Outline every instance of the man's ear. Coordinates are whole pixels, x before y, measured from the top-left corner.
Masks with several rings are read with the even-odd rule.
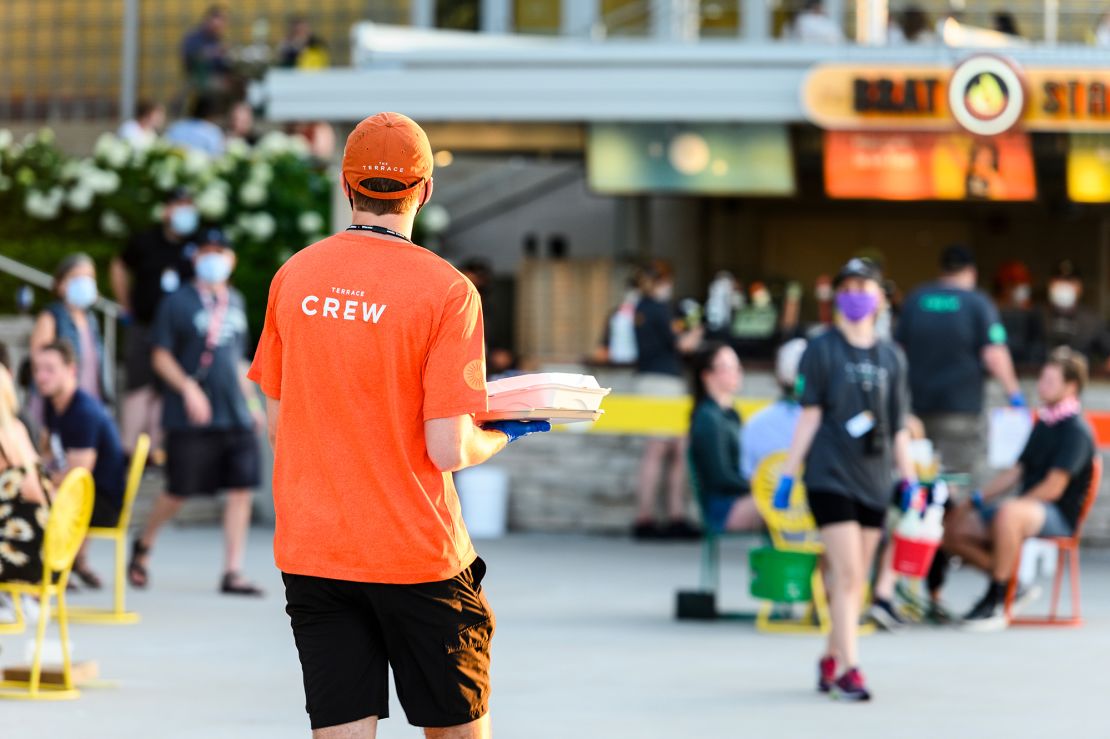
[[[417,210],[418,213],[430,200],[434,189],[434,180],[430,177],[425,183],[423,196]]]

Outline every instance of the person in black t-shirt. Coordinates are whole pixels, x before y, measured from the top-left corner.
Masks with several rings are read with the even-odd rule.
[[[113,527],[118,523],[125,491],[126,465],[116,426],[100,402],[78,387],[76,351],[68,341],[61,340],[44,346],[35,354],[33,363],[36,386],[45,399],[45,430],[42,442],[42,450],[55,483],[59,485],[66,473],[75,468],[84,468],[91,471],[95,485],[94,505],[90,526]],[[72,569],[85,585],[97,590],[101,585],[100,578],[86,566],[83,549]]]
[[[950,514],[943,543],[945,550],[987,573],[992,578],[987,591],[963,621],[968,628],[980,631],[1001,629],[1008,625],[1003,610],[1006,587],[1017,565],[1024,540],[1033,537],[1068,537],[1074,535],[1088,491],[1096,449],[1092,434],[1081,412],[1079,396],[1087,380],[1087,361],[1081,354],[1065,347],[1054,350],[1040,375],[1037,392],[1043,405],[1031,435],[1016,465],[1002,472]],[[998,502],[1005,494],[1017,486],[1021,491],[1017,496]]]
[[[875,326],[884,301],[881,272],[872,261],[858,258],[847,262],[834,280],[837,312],[835,326],[809,342],[798,369],[797,390],[802,410],[774,498],[775,508],[788,509],[795,477],[805,464],[804,477],[808,505],[819,530],[831,581],[829,597],[832,625],[826,648],[818,666],[818,691],[849,701],[867,701],[871,697],[858,666],[858,631],[861,600],[881,537],[896,469],[907,485],[915,485],[916,474],[909,453],[907,370],[905,357],[896,345],[878,337]]]
[[[188,253],[187,242],[199,225],[199,214],[187,189],[178,189],[171,193],[165,203],[161,225],[133,237],[122,252],[111,262],[111,280],[114,294],[130,321],[127,331],[125,350],[126,388],[121,410],[122,437],[125,448],[131,453],[140,433],[147,433],[152,439],[152,449],[161,451],[161,395],[151,363],[150,327],[162,299],[193,278],[192,255]]]
[[[636,370],[636,393],[650,397],[684,397],[686,393],[681,355],[693,351],[701,341],[702,330],[678,332],[676,328],[675,312],[671,302],[673,295],[673,273],[669,264],[661,260],[655,260],[642,271],[639,277],[641,297],[636,307],[634,319],[637,349]],[[632,533],[636,539],[697,539],[702,534],[687,516],[686,477],[686,454],[687,442],[685,438],[650,437],[646,440],[638,476],[637,499],[637,513]],[[655,522],[657,490],[667,457],[672,459],[667,482],[667,510],[669,521],[665,526]]]
[[[941,260],[942,275],[939,280],[916,289],[906,298],[894,336],[907,355],[913,411],[924,423],[928,437],[936,444],[946,471],[971,474],[973,486],[981,484],[986,456],[986,423],[984,413],[984,381],[990,374],[1000,381],[1013,407],[1025,406],[1007,344],[1007,336],[996,309],[987,296],[976,289],[978,273],[973,252],[965,246],[953,245],[944,250]]]

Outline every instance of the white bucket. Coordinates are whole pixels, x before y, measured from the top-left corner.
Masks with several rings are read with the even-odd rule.
[[[460,471],[454,475],[455,485],[459,495],[464,521],[471,537],[477,539],[500,538],[506,534],[508,519],[509,489],[509,475],[506,469],[495,466],[480,466]]]

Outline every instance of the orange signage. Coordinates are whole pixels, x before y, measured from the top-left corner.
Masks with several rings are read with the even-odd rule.
[[[1033,131],[1073,131],[1110,132],[1110,70],[1042,68],[1028,70],[1003,57],[985,54],[970,57],[954,68],[922,65],[892,65],[880,68],[840,64],[817,65],[806,78],[801,101],[809,119],[821,127],[834,130],[863,130],[870,129],[936,131],[962,129],[980,136],[996,136],[1015,128]]]
[[[897,200],[978,200],[1017,201],[1032,200],[1037,196],[1033,161],[1028,134],[1015,132],[993,137],[975,137],[962,132],[862,132],[830,131],[825,134],[824,154],[826,191],[831,198]]]

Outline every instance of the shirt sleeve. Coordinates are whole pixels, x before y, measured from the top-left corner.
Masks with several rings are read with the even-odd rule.
[[[800,362],[796,381],[795,392],[801,406],[824,406],[827,392],[827,373],[821,362],[821,341],[810,342],[804,353]]]
[[[172,352],[174,347],[173,334],[173,312],[174,296],[169,296],[160,302],[151,326],[150,339],[152,347],[165,349]]]
[[[908,364],[904,354],[896,345],[893,349],[894,360],[893,367],[895,375],[891,384],[889,401],[890,409],[890,428],[893,435],[905,428],[907,410],[910,406],[910,393],[908,385]]]
[[[487,407],[487,397],[485,377],[484,335],[481,300],[473,286],[461,278],[450,292],[431,342],[423,373],[424,402],[423,419],[446,418],[485,411]]]
[[[988,298],[979,294],[979,306],[977,312],[977,324],[976,328],[977,342],[980,349],[990,345],[1000,345],[1005,346],[1007,342],[1007,333],[1002,323],[996,307]]]
[[[271,283],[263,327],[253,360],[247,375],[248,379],[258,384],[265,396],[280,401],[283,363],[282,342],[277,323],[276,305],[278,301],[279,281],[281,274],[280,270]]]

